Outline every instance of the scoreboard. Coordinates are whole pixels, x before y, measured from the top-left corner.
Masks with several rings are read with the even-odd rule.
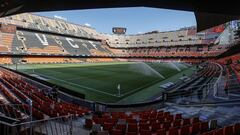
[[[128,29],[121,27],[113,27],[112,30],[113,34],[126,34],[126,30]]]

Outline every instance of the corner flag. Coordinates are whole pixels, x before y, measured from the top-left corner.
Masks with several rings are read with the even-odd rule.
[[[121,91],[121,87],[120,84],[118,84],[117,89],[118,89],[118,93],[119,97],[121,96],[120,89]]]

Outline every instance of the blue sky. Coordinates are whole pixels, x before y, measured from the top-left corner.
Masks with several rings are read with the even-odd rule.
[[[94,28],[99,32],[107,33],[111,33],[114,26],[121,27],[127,27],[127,34],[134,34],[147,32],[155,30],[164,31],[176,30],[183,27],[196,25],[195,17],[193,13],[191,12],[180,11],[163,9],[147,8],[141,7],[139,8],[123,8],[101,9],[79,10],[65,11],[61,11],[47,12],[35,13],[44,16],[52,17],[55,15],[67,18],[68,21],[75,23],[84,25],[85,24],[89,25]]]

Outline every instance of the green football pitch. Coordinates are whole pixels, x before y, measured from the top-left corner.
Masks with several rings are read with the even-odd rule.
[[[174,82],[183,74],[189,75],[193,72],[192,68],[188,65],[180,63],[160,63],[126,62],[114,62],[112,63],[103,63],[65,64],[40,64],[18,65],[18,70],[25,73],[37,75],[43,78],[52,83],[62,86],[71,90],[77,92],[85,94],[86,99],[95,101],[112,103],[121,102],[125,102],[129,103],[131,102],[142,101],[150,98],[154,96],[162,90],[158,86],[165,81],[170,81]],[[140,95],[141,96],[140,92],[145,97],[141,100]],[[152,87],[150,91],[146,90]],[[135,93],[137,97],[134,97]],[[152,86],[157,85],[154,87]]]

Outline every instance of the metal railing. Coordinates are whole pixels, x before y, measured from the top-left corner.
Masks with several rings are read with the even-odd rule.
[[[30,119],[31,114],[29,113],[31,112],[30,107],[26,107],[22,104],[0,104],[0,116],[8,118],[13,120],[17,122],[19,121],[26,120]]]
[[[38,120],[34,121],[26,122],[18,124],[7,124],[0,121],[0,131],[1,135],[37,135],[41,134],[50,135],[71,135],[73,134],[73,130],[75,130],[76,126],[73,126],[73,122],[74,118],[72,115],[67,115],[69,116],[65,116],[59,117],[46,119],[42,120]]]
[[[215,83],[213,88],[214,88],[213,92],[214,90],[214,97],[216,98],[220,98],[218,95],[218,91],[220,91],[224,89],[224,87],[222,86],[225,82],[223,81],[226,81],[222,78],[223,68],[220,64],[216,63],[215,63],[220,69],[220,75],[218,77],[217,81]]]
[[[163,93],[163,94],[162,98],[163,96],[164,101],[169,101],[167,102],[174,101],[178,101],[178,102],[182,100],[194,101],[199,100],[197,101],[202,100],[203,100],[207,98],[212,90],[214,86],[214,84],[212,83],[208,83],[210,84],[199,85],[191,87],[183,88],[185,89],[180,89],[176,91],[171,93],[172,92],[167,92]]]

